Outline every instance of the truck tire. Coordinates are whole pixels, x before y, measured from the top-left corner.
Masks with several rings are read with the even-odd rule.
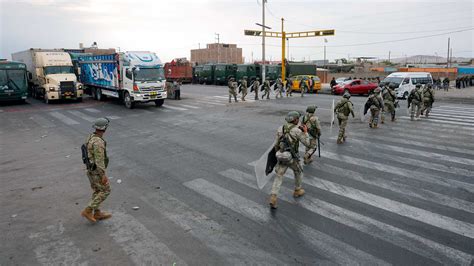
[[[159,100],[155,100],[155,103],[156,107],[161,107],[164,103],[164,99],[157,99]]]
[[[125,92],[124,95],[124,103],[125,107],[129,109],[133,109],[135,105],[135,104],[131,99],[130,94],[127,92]]]
[[[102,94],[102,90],[99,88],[97,88],[96,93],[96,99],[99,101],[104,101],[106,99],[106,95]]]

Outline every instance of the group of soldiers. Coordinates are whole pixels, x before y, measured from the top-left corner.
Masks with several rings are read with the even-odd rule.
[[[292,96],[292,88],[293,80],[291,77],[283,82],[283,81],[280,75],[272,85],[268,76],[262,84],[260,82],[260,78],[256,77],[254,81],[249,86],[247,81],[249,77],[244,76],[238,83],[233,76],[228,78],[229,98],[229,103],[231,103],[233,98],[235,102],[238,102],[237,96],[241,92],[241,100],[245,102],[245,99],[248,94],[248,90],[250,87],[250,92],[254,92],[255,96],[254,100],[259,100],[259,92],[263,92],[261,99],[270,99],[270,95],[272,86],[274,87],[275,95],[275,99],[283,98],[283,93],[286,92],[286,97]],[[311,90],[310,80],[305,77],[301,80],[299,87],[301,92],[301,97],[304,97],[304,93]]]

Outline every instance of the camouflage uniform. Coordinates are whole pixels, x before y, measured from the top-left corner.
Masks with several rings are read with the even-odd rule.
[[[229,103],[231,103],[232,95],[234,98],[235,102],[238,102],[237,97],[237,84],[232,77],[228,82],[229,92]]]
[[[255,93],[255,100],[259,100],[258,96],[260,84],[259,79],[256,79],[253,84],[252,87],[252,89]]]
[[[308,90],[308,84],[306,78],[304,78],[300,81],[299,88],[300,86],[301,97],[304,97],[304,93]]]
[[[262,100],[266,95],[267,99],[270,99],[270,82],[268,78],[264,81],[263,86],[264,94],[262,96]]]
[[[87,174],[93,191],[92,198],[87,206],[93,210],[97,210],[102,202],[109,196],[111,190],[109,184],[103,184],[102,180],[106,173],[106,169],[108,165],[109,160],[107,156],[106,147],[106,142],[99,136],[95,134],[91,134],[86,141],[87,147],[88,156],[92,166],[92,168],[87,170]]]
[[[308,109],[306,114],[303,118],[303,123],[307,126],[310,139],[310,147],[307,147],[306,150],[304,158],[304,164],[308,164],[312,161],[311,157],[318,147],[317,145],[317,141],[321,134],[321,128],[320,123],[318,117],[314,114],[314,110],[313,112],[308,112]]]
[[[396,94],[392,88],[387,87],[383,90],[382,95],[384,102],[384,109],[382,113],[381,120],[382,123],[384,123],[385,117],[385,113],[387,112],[391,114],[391,122],[395,121],[395,115],[396,113],[395,108]]]
[[[411,105],[411,110],[410,117],[412,121],[413,121],[415,117],[415,112],[416,114],[416,118],[419,118],[421,111],[421,107],[423,104],[423,92],[420,85],[417,85],[417,88],[411,91],[408,98],[408,107],[410,108]]]
[[[301,186],[302,182],[302,175],[303,175],[301,167],[298,157],[293,157],[289,163],[280,163],[279,161],[275,167],[276,176],[273,183],[271,193],[273,197],[274,194],[275,200],[279,192],[281,185],[283,181],[283,177],[287,170],[289,168],[293,170],[295,178],[295,195],[297,195],[297,191],[300,191],[304,193]],[[288,139],[290,143],[291,148],[296,155],[298,154],[299,146],[299,141],[308,148],[310,145],[309,138],[308,134],[304,133],[298,126],[292,123],[287,123],[278,129],[276,139],[275,149],[280,151],[280,141],[284,133],[288,134]]]
[[[283,87],[282,79],[279,77],[276,81],[276,92],[275,90],[276,97],[277,99],[280,95],[280,98],[284,98],[283,97],[282,93]]]
[[[245,97],[246,97],[248,93],[247,80],[245,77],[241,80],[241,84],[240,87],[242,94],[242,98],[241,96],[242,101],[245,101]]]
[[[293,84],[293,80],[290,76],[287,80],[287,84],[285,85],[287,85],[286,92],[286,97],[291,96],[292,96],[293,89],[292,88]]]
[[[339,132],[338,136],[337,143],[340,144],[346,139],[345,129],[347,125],[347,122],[349,114],[352,114],[352,117],[354,117],[353,106],[352,102],[349,100],[350,96],[351,95],[345,94],[343,98],[336,104],[334,111],[337,115],[337,117],[339,124]]]
[[[369,123],[369,127],[373,128],[377,128],[378,126],[378,120],[380,112],[380,110],[383,110],[383,102],[384,104],[382,97],[378,94],[380,94],[380,89],[377,88],[374,92],[374,93],[369,96],[367,101],[370,105],[370,109],[371,115]]]
[[[421,111],[421,115],[423,115],[424,112],[425,114],[425,116],[428,117],[432,107],[433,103],[435,100],[434,94],[435,94],[430,84],[429,84],[424,88],[423,93],[423,107]]]

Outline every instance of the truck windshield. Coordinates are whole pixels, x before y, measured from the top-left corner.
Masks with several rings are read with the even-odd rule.
[[[8,69],[10,70],[1,69],[0,72],[0,86],[4,86],[6,85],[12,88],[18,89],[22,89],[26,87],[26,81],[25,72],[24,70],[20,70]]]
[[[160,81],[164,80],[164,72],[163,68],[140,68],[139,70],[135,70],[134,74],[135,81]]]
[[[73,67],[71,66],[47,66],[49,67],[44,67],[44,73],[45,75],[54,74],[64,74],[73,73]]]

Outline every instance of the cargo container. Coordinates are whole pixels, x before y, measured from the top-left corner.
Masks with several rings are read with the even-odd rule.
[[[189,61],[184,58],[177,58],[179,59],[175,59],[170,62],[165,64],[164,69],[165,67],[165,77],[167,81],[175,81],[179,80],[183,83],[189,83],[192,81],[193,77],[193,70],[191,65]]]
[[[28,86],[26,65],[22,63],[3,60],[0,60],[0,101],[4,102],[7,101],[20,101],[24,102],[27,98],[28,92]]]
[[[149,52],[134,52],[117,53],[108,55],[79,56],[78,61],[80,68],[80,79],[94,98],[100,101],[108,97],[118,98],[123,101],[126,107],[131,109],[138,103],[154,102],[158,106],[162,106],[167,96],[165,88],[165,79],[163,66],[161,61],[155,53]]]
[[[31,91],[31,96],[43,99],[47,103],[53,100],[68,99],[82,101],[83,91],[82,84],[78,82],[73,70],[73,65],[69,54],[61,50],[52,50],[31,49],[12,54],[12,60],[25,63],[28,73],[28,79]]]
[[[201,82],[201,83],[210,84],[214,84],[215,66],[214,64],[205,64],[207,65],[203,65],[203,67],[200,78]]]

